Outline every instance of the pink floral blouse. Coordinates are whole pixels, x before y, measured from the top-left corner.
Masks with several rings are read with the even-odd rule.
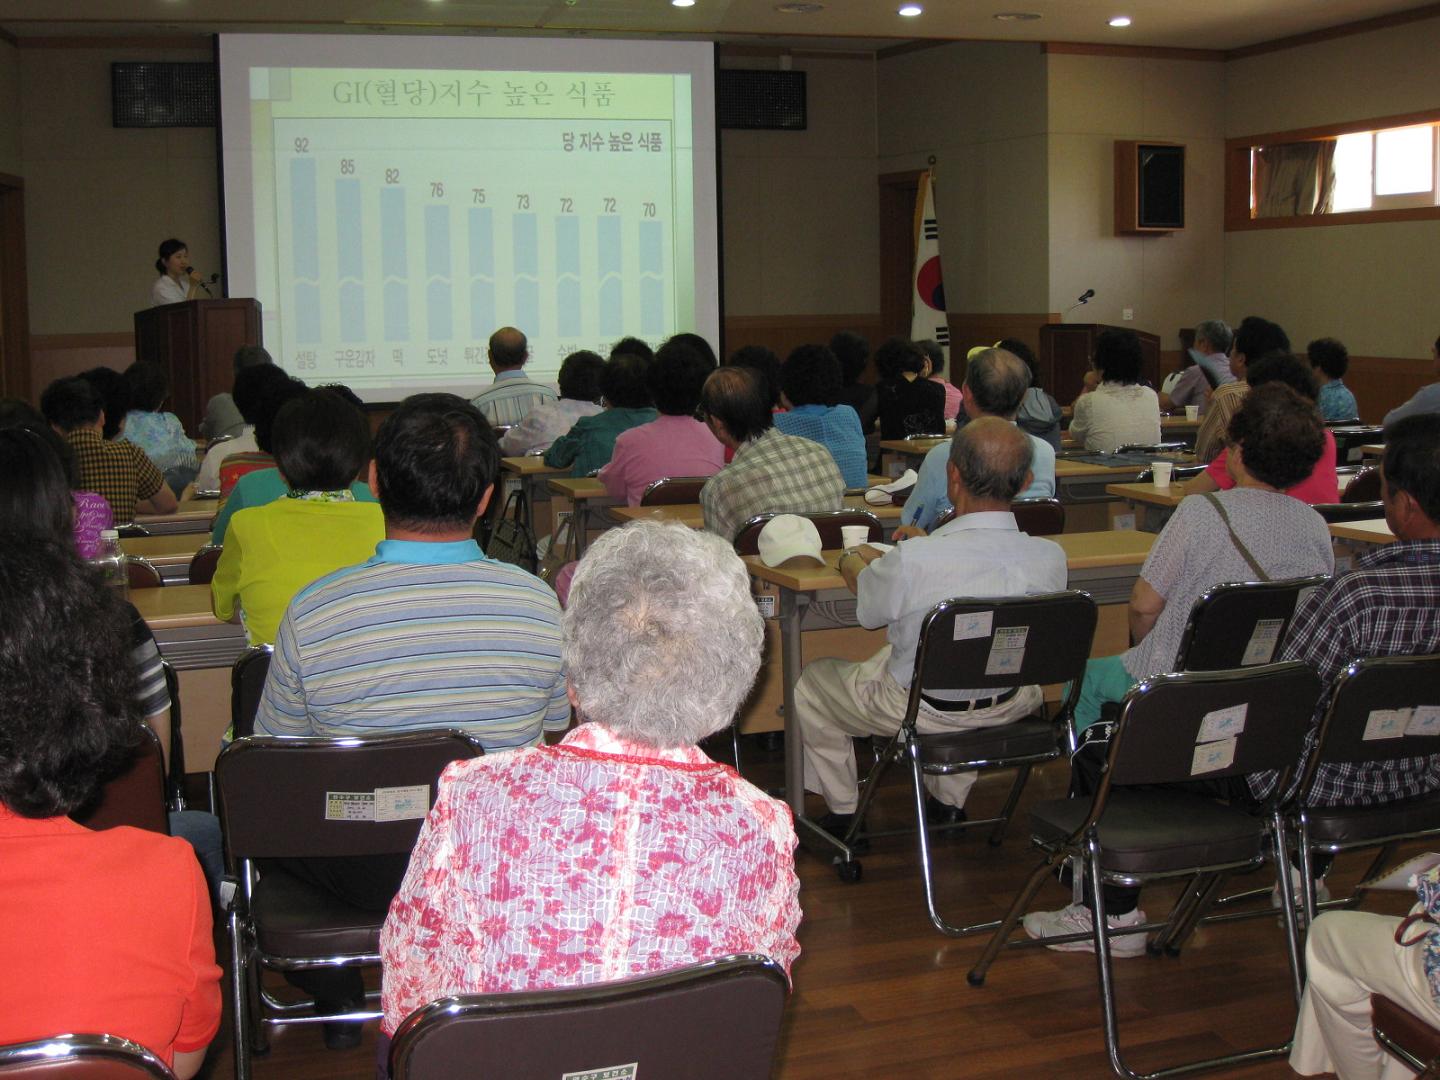
[[[382,931],[384,1031],[391,1035],[407,1015],[434,999],[457,993],[492,993],[584,985],[655,973],[742,951],[764,954],[789,969],[800,950],[795,935],[801,916],[793,857],[796,840],[788,808],[694,748],[660,749],[626,741],[599,724],[581,724],[556,746],[529,748],[451,764],[441,777],[438,794]]]

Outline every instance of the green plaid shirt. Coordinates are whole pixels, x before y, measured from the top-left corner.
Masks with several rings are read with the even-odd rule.
[[[845,484],[830,452],[821,444],[801,437],[786,435],[773,428],[737,448],[733,462],[706,482],[700,496],[705,528],[731,541],[747,520],[761,513],[809,513],[841,509]]]
[[[105,442],[94,429],[77,429],[66,434],[65,438],[74,451],[79,465],[82,489],[100,494],[111,506],[114,521],[117,525],[133,522],[137,500],[149,499],[165,484],[163,475],[138,446],[125,441]]]

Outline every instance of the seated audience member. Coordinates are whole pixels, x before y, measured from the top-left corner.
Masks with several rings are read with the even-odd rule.
[[[138,719],[136,671],[129,661],[131,626],[122,601],[78,561],[65,541],[6,530],[0,541],[0,691],[7,705],[0,715],[0,922],[6,977],[0,979],[0,1044],[27,1041],[66,1032],[103,1032],[134,1040],[154,1052],[183,1079],[196,1075],[221,1019],[220,970],[214,958],[210,901],[197,859],[185,841],[126,826],[92,832],[65,816],[82,808],[135,751]]]
[[[1323,448],[1323,426],[1315,409],[1302,407],[1297,394],[1287,386],[1272,384],[1252,389],[1231,421],[1231,469],[1238,482],[1232,491],[1186,496],[1157,538],[1133,589],[1129,607],[1130,634],[1139,643],[1121,655],[1088,660],[1074,722],[1082,734],[1097,723],[1105,703],[1121,701],[1133,685],[1154,674],[1173,671],[1183,633],[1195,601],[1210,587],[1227,582],[1280,579],[1332,573],[1333,557],[1329,532],[1322,518],[1305,504],[1283,493],[1311,471]],[[1090,931],[1092,901],[1088,894],[1084,901],[1053,912],[1032,912],[1023,919],[1027,934],[1036,939]],[[1142,924],[1138,889],[1106,885],[1105,899],[1110,928]],[[1072,789],[1084,797],[1094,792],[1095,777],[1084,765],[1086,758],[1078,753],[1072,762]],[[1111,950],[1117,958],[1144,955],[1145,941],[1143,934],[1115,938]],[[1085,940],[1050,946],[1059,951],[1090,951],[1094,946]],[[1291,626],[1289,640],[1296,640],[1299,626]],[[1237,797],[1244,798],[1244,783],[1240,780]]]
[[[857,599],[856,620],[867,629],[887,628],[888,644],[868,660],[857,662],[828,658],[807,664],[795,689],[796,718],[802,733],[806,789],[821,793],[830,812],[819,823],[838,834],[850,827],[858,798],[852,737],[896,733],[905,714],[923,617],[938,601],[955,596],[1019,596],[1048,593],[1066,588],[1067,564],[1064,551],[1050,540],[1020,534],[1009,505],[1030,482],[1031,438],[1011,424],[992,416],[970,421],[951,441],[946,481],[958,516],[928,536],[909,539],[885,554],[868,545],[843,554],[838,568]],[[916,727],[923,733],[1008,723],[1034,712],[1043,702],[1039,686],[993,696],[990,692],[938,691],[922,703]],[[926,778],[930,814],[938,820],[961,820],[974,771]]]
[[[1277,353],[1264,356],[1247,365],[1247,383],[1251,390],[1270,382],[1290,386],[1301,400],[1300,407],[1315,411],[1317,390],[1314,379],[1305,363],[1288,353]],[[1324,448],[1311,473],[1285,493],[1308,504],[1338,502],[1340,497],[1336,465],[1337,449],[1333,433],[1327,428],[1324,432]],[[1210,463],[1205,471],[1191,480],[1186,487],[1186,494],[1233,488],[1236,482],[1229,469],[1229,448],[1225,447]]]
[[[99,556],[102,530],[113,527],[113,516],[108,502],[96,492],[79,490],[80,478],[78,462],[72,449],[45,420],[42,414],[28,403],[17,399],[0,399],[0,429],[22,428],[46,442],[62,465],[73,503],[73,536],[76,549],[82,559],[91,560]],[[23,516],[25,511],[19,508],[29,503],[22,503],[10,512]]]
[[[558,373],[559,398],[540,403],[500,438],[500,451],[507,456],[520,456],[548,449],[555,439],[569,431],[580,418],[601,412],[600,375],[606,362],[595,352],[580,349],[566,357]]]
[[[1142,350],[1137,334],[1127,330],[1106,330],[1096,338],[1093,366],[1098,375],[1098,386],[1083,391],[1073,404],[1069,434],[1088,451],[1111,452],[1126,444],[1153,444],[1159,442],[1161,434],[1158,398],[1154,390],[1141,384]]]
[[[138,446],[124,441],[106,441],[102,437],[105,416],[102,399],[91,383],[81,378],[64,378],[51,383],[41,396],[41,409],[46,419],[64,438],[74,453],[79,466],[81,488],[101,495],[109,503],[114,523],[128,523],[134,520],[136,512],[162,514],[173,512],[178,503],[161,473]]]
[[[997,342],[994,347],[1012,353],[1023,361],[1029,373],[1029,385],[1017,411],[1015,421],[1022,430],[1044,441],[1055,451],[1060,451],[1062,438],[1061,430],[1062,410],[1055,398],[1045,390],[1039,381],[1038,362],[1032,349],[1026,343],[1010,337]],[[966,413],[962,405],[962,419]]]
[[[1013,422],[1028,385],[1028,370],[1018,357],[1003,348],[983,349],[968,360],[963,388],[963,414],[973,419],[989,416]],[[944,513],[950,510],[948,471],[952,443],[942,442],[931,449],[923,460],[917,481],[902,510],[902,525],[895,533],[900,538],[924,535]],[[1031,480],[1018,498],[1049,498],[1055,495],[1055,450],[1045,441],[1026,431],[1032,453],[1030,464]]]
[[[220,393],[211,397],[206,407],[206,413],[199,426],[199,434],[209,440],[239,436],[247,430],[247,424],[234,399],[233,391]],[[237,378],[242,370],[263,364],[268,365],[274,363],[268,351],[258,345],[243,345],[237,350],[232,359],[233,376]]]
[[[637,337],[627,336],[621,338],[612,345],[606,359],[612,359],[619,355],[630,355],[642,357],[648,363],[654,359],[654,351],[647,342]]]
[[[691,332],[679,332],[669,337],[668,342],[681,343],[686,345],[698,352],[707,364],[710,371],[715,370],[719,365],[718,357],[708,341],[701,335]],[[649,358],[653,360],[656,354],[652,354]]]
[[[703,388],[700,409],[714,437],[734,453],[733,461],[708,480],[699,494],[705,528],[731,542],[748,519],[762,513],[807,513],[841,509],[845,484],[832,456],[823,446],[807,439],[786,435],[776,429],[760,374],[733,364],[711,373]]]
[[[858,416],[850,406],[837,404],[841,379],[839,363],[826,346],[805,344],[792,351],[781,367],[782,403],[787,411],[775,415],[775,427],[784,434],[805,438],[825,446],[834,459],[848,488],[865,488],[867,484],[867,458],[865,440]]]
[[[1384,428],[1388,430],[1391,425],[1409,416],[1436,413],[1440,413],[1440,380],[1421,387],[1409,400],[1387,413],[1383,421]],[[1432,366],[1434,374],[1440,378],[1440,337],[1437,337],[1432,346]]]
[[[101,396],[105,416],[101,431],[102,438],[107,442],[119,439],[124,430],[126,419],[131,406],[128,382],[120,371],[104,366],[99,366],[80,373],[78,377],[89,383]]]
[[[831,338],[829,347],[841,365],[842,385],[836,403],[850,405],[858,415],[862,431],[868,434],[874,427],[878,408],[875,386],[859,381],[868,366],[870,351],[869,341],[855,331],[840,331]]]
[[[1356,657],[1440,653],[1440,414],[1406,418],[1387,431],[1383,472],[1386,519],[1397,540],[1358,559],[1355,567],[1313,594],[1298,612],[1282,655],[1311,664],[1330,685]],[[1381,993],[1433,1025],[1440,1026],[1435,987],[1425,974],[1440,953],[1440,939],[1432,926],[1426,936],[1423,923],[1407,937],[1408,947],[1395,943],[1399,918],[1337,910],[1319,915],[1306,941],[1307,982],[1290,1059],[1291,1068],[1303,1075],[1333,1072],[1342,1078],[1390,1076],[1381,1068],[1386,1059],[1371,1032],[1370,994]],[[1320,766],[1313,804],[1385,803],[1425,795],[1440,786],[1435,756],[1384,762]],[[1421,876],[1421,886],[1433,896],[1440,887],[1440,872],[1432,870]]]
[[[704,383],[714,366],[707,349],[703,352],[679,334],[662,345],[647,368],[648,392],[659,414],[653,421],[622,431],[614,441],[613,455],[597,474],[611,496],[636,507],[647,487],[656,480],[672,476],[711,476],[723,466],[723,448],[705,425],[694,418]]]
[[[1219,386],[1236,380],[1229,366],[1228,352],[1234,336],[1225,322],[1219,320],[1205,320],[1194,328],[1194,342],[1181,357],[1181,368],[1175,380],[1159,396],[1162,412],[1182,414],[1186,406],[1197,406],[1203,414],[1207,409],[1211,392]]]
[[[590,476],[611,460],[617,437],[624,432],[655,420],[658,414],[653,406],[648,381],[648,372],[652,362],[637,354],[617,353],[608,360],[600,375],[600,386],[604,408],[601,412],[578,419],[568,432],[555,440],[544,456],[544,464],[553,467],[570,467],[572,477]]]
[[[795,935],[801,916],[793,859],[796,840],[787,808],[699,750],[697,741],[725,727],[745,699],[758,669],[763,635],[744,566],[720,538],[670,523],[638,522],[600,537],[579,566],[564,624],[569,691],[581,723],[558,744],[460,762],[448,766],[381,935],[383,1030],[391,1034],[407,1015],[435,998],[458,993],[492,993],[582,986],[656,973],[740,952],[766,955],[788,971],[800,950]]]
[[[271,443],[274,421],[280,410],[288,402],[309,393],[309,388],[300,380],[287,376],[284,380],[269,379],[262,388],[254,435],[256,450],[239,450],[228,455],[219,467],[220,510],[223,514],[230,495],[238,482],[248,474],[273,467],[275,463]]]
[[[130,406],[125,418],[123,439],[140,447],[163,474],[172,491],[181,493],[196,476],[198,465],[195,443],[185,432],[180,420],[174,413],[160,411],[170,392],[169,375],[156,363],[136,360],[124,373]]]
[[[1358,407],[1354,395],[1343,382],[1343,377],[1348,369],[1348,351],[1342,343],[1332,338],[1324,338],[1310,342],[1307,348],[1307,356],[1316,380],[1319,384],[1318,403],[1322,416],[1327,422],[1353,420],[1358,419]]]
[[[945,351],[934,339],[923,339],[915,343],[926,356],[929,366],[924,376],[942,387],[945,395],[944,418],[948,420],[957,420],[961,407],[961,396],[960,389],[948,376]]]
[[[264,401],[267,387],[273,382],[280,383],[291,378],[280,366],[268,362],[252,364],[236,372],[233,389],[234,404],[243,421],[242,430],[232,438],[211,446],[205,454],[195,480],[196,492],[218,492],[220,488],[220,470],[226,458],[234,454],[258,452],[258,446],[255,440],[255,429]]]
[[[899,338],[890,338],[876,350],[875,361],[878,377],[876,389],[881,440],[906,439],[916,435],[939,434],[945,431],[945,392],[939,385],[922,376],[929,359],[915,343]]]
[[[1223,448],[1231,419],[1240,406],[1249,390],[1246,380],[1248,362],[1273,353],[1291,353],[1289,338],[1281,327],[1262,318],[1248,315],[1233,334],[1230,356],[1230,371],[1234,378],[1217,386],[1212,394],[1196,436],[1195,455],[1198,462],[1209,463]]]
[[[507,426],[519,423],[535,408],[556,398],[555,390],[547,384],[530,379],[522,369],[529,358],[527,338],[524,333],[514,327],[502,327],[491,335],[488,344],[488,361],[494,375],[492,384],[473,398],[472,402],[493,426]]]
[[[781,402],[782,392],[780,378],[781,363],[779,357],[771,350],[764,346],[756,345],[746,345],[736,350],[727,361],[727,366],[749,369],[759,375],[760,385],[772,411],[778,412],[785,411]]]
[[[370,439],[366,419],[349,403],[330,390],[315,390],[287,403],[276,418],[272,438],[279,477],[289,496],[238,511],[230,519],[224,537],[224,548],[211,583],[214,611],[219,620],[242,620],[250,644],[273,643],[286,607],[300,589],[326,574],[371,556],[386,532],[380,507],[373,502],[358,502],[351,490],[353,479],[369,457]]]

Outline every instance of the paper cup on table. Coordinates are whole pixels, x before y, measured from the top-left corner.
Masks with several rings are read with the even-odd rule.
[[[1193,422],[1199,420],[1199,405],[1188,405],[1184,407],[1185,411],[1185,420]]]
[[[869,525],[848,525],[842,527],[842,545],[846,550],[858,547],[866,543],[869,537]]]
[[[1171,485],[1173,466],[1172,462],[1155,462],[1152,466],[1153,484],[1158,487],[1167,487]]]

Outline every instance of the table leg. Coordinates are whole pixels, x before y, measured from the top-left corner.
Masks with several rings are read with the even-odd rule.
[[[809,597],[782,587],[779,591],[779,608],[778,621],[780,625],[785,744],[785,799],[795,816],[802,816],[804,812],[804,772],[802,739],[795,710],[795,687],[802,669],[801,630],[803,611]]]
[[[531,537],[535,538],[534,516],[535,478],[521,475],[519,479],[525,498],[526,526]]]
[[[572,524],[576,531],[576,560],[582,558],[585,553],[588,529],[588,499],[572,499]]]

